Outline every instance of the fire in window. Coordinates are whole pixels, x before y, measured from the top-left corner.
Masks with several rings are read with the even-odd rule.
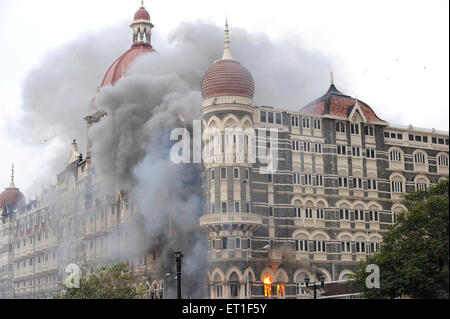
[[[285,285],[283,284],[277,284],[277,296],[280,297],[284,297],[285,289]]]
[[[267,297],[271,297],[272,295],[272,280],[269,274],[264,277],[263,284],[264,282],[264,296]]]

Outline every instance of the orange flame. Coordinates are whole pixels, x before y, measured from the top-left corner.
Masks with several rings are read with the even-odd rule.
[[[263,282],[264,284],[264,293],[265,297],[271,297],[272,293],[272,283],[270,275],[266,275],[264,278]]]

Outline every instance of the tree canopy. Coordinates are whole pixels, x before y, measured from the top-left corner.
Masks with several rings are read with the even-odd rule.
[[[449,298],[449,189],[449,179],[440,181],[437,185],[426,190],[409,193],[404,196],[403,203],[408,209],[398,215],[394,224],[388,232],[383,236],[383,243],[377,253],[369,256],[361,264],[360,270],[354,275],[352,285],[354,289],[363,292],[364,297],[371,298],[395,298],[405,296],[415,298]],[[365,283],[367,278],[366,267],[371,264],[377,264],[380,270],[380,288],[367,288]]]
[[[134,274],[124,262],[110,267],[100,267],[91,275],[86,278],[80,278],[80,283],[79,288],[67,288],[61,293],[54,297],[58,299],[133,299],[143,295],[145,291],[143,284],[136,286],[135,287],[136,279]]]

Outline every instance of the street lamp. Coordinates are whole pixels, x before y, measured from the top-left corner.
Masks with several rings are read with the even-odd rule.
[[[313,287],[313,293],[314,299],[317,299],[317,287],[316,282],[314,282]],[[319,279],[321,284],[321,288],[325,287],[324,286],[325,277],[322,275]],[[309,286],[310,281],[309,277],[306,277],[304,280],[307,289]]]
[[[176,265],[177,283],[177,299],[181,299],[181,269],[183,256],[181,252],[182,251],[177,251],[174,253],[176,260]]]

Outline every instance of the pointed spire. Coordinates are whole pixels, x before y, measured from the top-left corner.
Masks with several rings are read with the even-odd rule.
[[[12,162],[11,177],[11,182],[9,186],[9,188],[16,188],[15,184],[14,183],[14,165]]]
[[[330,74],[330,84],[333,85],[334,83],[333,71],[331,71]]]
[[[232,60],[233,59],[231,55],[230,49],[230,45],[229,32],[227,19],[226,17],[225,28],[225,35],[224,46],[224,50],[223,54],[222,59]]]

